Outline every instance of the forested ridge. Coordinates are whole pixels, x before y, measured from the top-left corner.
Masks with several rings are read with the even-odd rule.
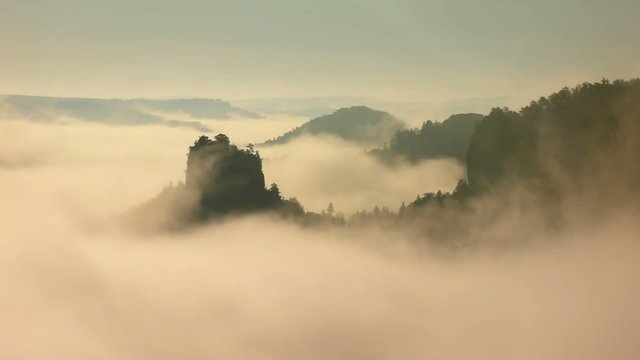
[[[189,149],[185,182],[165,189],[160,198],[179,198],[176,193],[191,194],[195,201],[181,217],[190,223],[206,221],[220,216],[268,211],[307,224],[355,225],[372,222],[388,226],[411,220],[430,224],[430,233],[446,234],[455,219],[472,211],[470,205],[507,195],[513,188],[526,187],[529,198],[552,209],[570,194],[582,196],[585,192],[604,199],[628,199],[631,193],[637,200],[640,189],[640,166],[636,156],[640,151],[640,79],[580,84],[541,98],[518,111],[496,107],[488,115],[464,114],[453,116],[443,123],[426,122],[420,129],[398,131],[388,146],[373,153],[384,158],[396,153],[416,162],[423,157],[445,156],[459,159],[466,164],[467,178],[461,179],[453,192],[421,193],[412,203],[399,205],[399,210],[376,208],[359,212],[345,219],[327,198],[328,208],[320,214],[307,212],[295,198],[284,199],[275,183],[266,189],[260,154],[251,146],[241,150],[223,133],[212,139],[202,135]],[[460,152],[466,147],[464,158]],[[608,184],[606,189],[597,186]]]
[[[475,125],[482,119],[483,115],[470,113],[453,115],[442,122],[434,122],[430,120],[423,123],[421,128],[401,130],[395,133],[388,144],[380,149],[371,150],[371,154],[384,161],[391,162],[398,158],[414,163],[427,159],[440,158],[453,158],[464,163],[466,159],[470,138],[474,131]]]

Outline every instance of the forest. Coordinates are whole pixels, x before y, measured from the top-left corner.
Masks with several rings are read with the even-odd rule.
[[[376,225],[390,228],[417,224],[425,237],[446,244],[442,239],[460,239],[468,227],[464,225],[487,215],[478,213],[480,205],[499,203],[526,189],[526,199],[517,206],[524,210],[534,206],[547,222],[562,226],[562,207],[568,202],[587,195],[595,199],[593,212],[616,201],[638,207],[640,179],[640,168],[635,156],[640,153],[640,80],[584,83],[573,88],[566,88],[535,101],[518,111],[495,107],[488,115],[466,114],[454,115],[441,123],[425,122],[420,129],[399,129],[384,148],[368,152],[372,156],[388,165],[396,161],[417,162],[421,159],[449,157],[465,163],[467,176],[460,179],[453,192],[440,191],[418,194],[413,202],[398,204],[396,209],[380,208],[364,209],[346,217],[327,200],[328,207],[320,213],[306,212],[294,195],[285,199],[275,182],[266,188],[260,153],[251,145],[241,150],[223,133],[212,139],[202,135],[189,147],[185,182],[166,188],[159,196],[135,209],[136,218],[145,216],[145,209],[156,208],[159,203],[165,204],[174,219],[182,219],[183,226],[205,222],[230,215],[268,212],[306,226],[332,225],[352,227]],[[497,206],[490,210],[498,217],[502,208]],[[189,206],[184,207],[184,199],[194,198]],[[170,205],[178,198],[180,206]]]

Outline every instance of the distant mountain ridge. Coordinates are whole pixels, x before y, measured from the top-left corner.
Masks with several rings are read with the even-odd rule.
[[[65,117],[77,119],[83,121],[116,125],[138,125],[153,124],[190,127],[205,132],[211,131],[200,121],[184,121],[170,118],[171,114],[181,114],[200,119],[229,119],[235,117],[262,118],[259,114],[235,107],[226,101],[215,99],[169,99],[165,100],[143,99],[110,99],[88,98],[71,98],[21,95],[1,95],[0,100],[0,109],[5,117],[14,117],[39,122],[53,122]]]
[[[153,110],[157,111],[181,113],[188,115],[194,118],[211,119],[228,119],[234,117],[255,118],[253,119],[263,118],[260,114],[233,106],[230,102],[218,99],[198,98],[170,99],[161,100],[155,99],[137,99],[123,100],[126,102],[137,106],[148,107]]]
[[[488,114],[495,107],[501,107],[520,108],[528,103],[528,99],[513,97],[484,97],[453,99],[444,101],[410,100],[405,101],[352,96],[327,96],[323,97],[273,98],[234,99],[232,103],[243,108],[262,114],[290,115],[300,117],[313,118],[332,113],[338,109],[351,106],[355,104],[366,106],[373,109],[382,109],[412,124],[420,124],[426,119],[446,119],[450,114],[467,113],[477,113]]]
[[[368,145],[379,145],[383,144],[390,139],[393,134],[400,130],[405,128],[406,124],[388,113],[382,111],[374,110],[364,106],[354,106],[340,109],[331,114],[322,116],[315,118],[292,130],[276,138],[266,141],[263,145],[270,145],[283,144],[304,135],[331,135],[336,136],[342,139]]]

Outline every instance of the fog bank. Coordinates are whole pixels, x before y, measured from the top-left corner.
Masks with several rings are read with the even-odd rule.
[[[525,247],[480,248],[447,257],[434,254],[413,228],[392,231],[375,228],[303,228],[267,217],[240,217],[184,232],[137,235],[118,227],[111,216],[153,196],[166,183],[183,179],[186,148],[198,135],[189,129],[121,128],[96,125],[56,126],[1,121],[0,140],[4,166],[0,166],[0,269],[0,313],[0,359],[177,359],[431,359],[636,359],[639,353],[640,315],[634,308],[640,299],[640,266],[637,261],[637,214],[622,210],[593,224],[578,221],[561,231],[519,225],[506,216],[499,228],[516,242],[523,236],[533,240]],[[308,139],[303,143],[264,151],[267,181],[278,181],[285,195],[297,195],[310,208],[333,200],[338,210],[356,209],[379,199],[392,201],[416,189],[445,188],[459,167],[446,162],[426,163],[411,171],[417,180],[409,180],[409,170],[399,167],[394,178],[372,163],[359,151],[329,139]],[[478,227],[474,236],[493,230]]]

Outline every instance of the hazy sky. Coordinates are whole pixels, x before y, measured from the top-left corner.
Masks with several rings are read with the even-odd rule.
[[[635,77],[639,75],[640,0],[591,1],[587,0],[484,1],[472,0],[220,0],[144,1],[0,0],[0,93],[110,97],[158,97],[195,96],[227,98],[326,96],[363,96],[394,100],[438,101],[465,98],[500,96],[532,97],[546,94],[563,86],[603,78]]]

